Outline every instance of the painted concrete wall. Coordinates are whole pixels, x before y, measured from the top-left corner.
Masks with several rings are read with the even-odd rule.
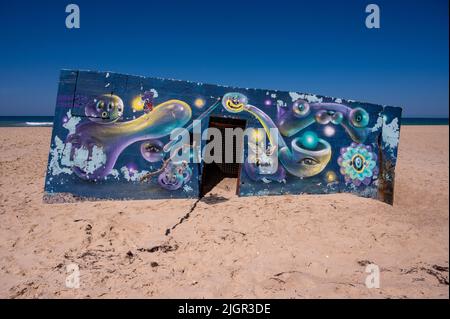
[[[201,119],[201,130],[208,128],[209,116],[215,116],[245,119],[248,127],[261,128],[263,134],[255,132],[246,139],[250,144],[244,148],[244,162],[241,166],[239,191],[241,196],[262,195],[348,192],[392,203],[394,179],[401,120],[401,108],[384,106],[300,93],[258,89],[246,89],[174,80],[134,76],[105,72],[62,70],[60,78],[45,186],[45,199],[50,202],[83,199],[140,199],[163,198],[198,198],[203,164],[171,160],[168,149],[171,130],[181,127],[192,127],[193,121]],[[276,161],[279,165],[272,171],[261,164],[261,157],[264,163]],[[258,154],[259,165],[250,161]],[[277,128],[280,134],[272,133],[271,128]],[[204,150],[205,142],[201,140],[199,147]],[[279,146],[272,147],[276,140]]]

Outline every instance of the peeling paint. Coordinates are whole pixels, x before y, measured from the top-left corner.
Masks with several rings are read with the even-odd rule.
[[[81,121],[81,118],[72,115],[71,110],[69,110],[66,114],[68,120],[67,121],[67,122],[62,125],[63,127],[69,131],[68,135],[75,133],[76,128],[77,124]]]
[[[55,136],[54,147],[51,149],[50,154],[50,160],[48,169],[50,174],[54,176],[64,173],[65,174],[72,174],[72,170],[69,168],[65,167],[61,167],[59,163],[59,159],[61,155],[65,150],[65,146],[61,139],[57,136]]]
[[[395,148],[398,146],[399,140],[400,129],[398,123],[398,118],[394,118],[391,122],[390,124],[384,124],[382,133],[382,137],[383,141],[387,146],[391,148]]]
[[[323,98],[320,98],[315,95],[309,94],[299,94],[295,92],[289,92],[289,94],[293,102],[299,99],[302,99],[307,101],[311,103],[321,103],[323,102]]]
[[[91,154],[89,154],[89,150],[84,146],[75,150],[73,158],[73,166],[78,167],[84,171],[88,174],[91,174],[105,164],[107,159],[102,147],[98,147],[97,145],[94,145]]]
[[[135,182],[136,181],[140,181],[143,176],[149,172],[145,170],[144,170],[140,172],[132,170],[131,170],[126,166],[124,166],[120,168],[120,170],[123,176],[127,181],[131,181]]]

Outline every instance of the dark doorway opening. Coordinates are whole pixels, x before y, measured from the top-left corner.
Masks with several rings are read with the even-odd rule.
[[[208,128],[216,128],[220,130],[222,135],[222,159],[221,163],[211,162],[213,163],[204,163],[203,168],[200,189],[202,197],[214,188],[219,182],[225,178],[236,178],[236,193],[239,193],[239,183],[241,163],[238,162],[237,154],[243,154],[243,141],[237,141],[236,137],[233,138],[233,162],[226,163],[225,158],[225,128],[240,128],[245,131],[246,125],[246,120],[220,117],[210,117]],[[236,149],[240,147],[240,151]],[[209,139],[206,143],[210,142]]]

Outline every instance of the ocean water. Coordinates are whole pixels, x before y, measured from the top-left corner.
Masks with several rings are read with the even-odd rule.
[[[0,127],[51,127],[53,123],[53,116],[0,116]],[[449,125],[449,118],[402,118],[402,125]]]
[[[447,118],[402,118],[401,126],[402,125],[449,125],[449,119]]]
[[[49,127],[53,126],[53,116],[0,116],[0,127]]]

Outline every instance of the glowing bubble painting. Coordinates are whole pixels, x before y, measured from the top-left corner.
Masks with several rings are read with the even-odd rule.
[[[48,203],[81,200],[148,199],[171,198],[199,198],[205,193],[205,185],[212,181],[211,164],[215,167],[214,176],[236,177],[236,193],[241,196],[295,194],[325,194],[343,192],[376,199],[392,204],[396,163],[401,121],[401,108],[366,103],[302,93],[260,89],[248,89],[156,78],[148,78],[104,72],[62,70],[60,78],[45,186],[44,198]],[[236,131],[241,128],[241,134],[230,143],[227,139],[228,129]]]

